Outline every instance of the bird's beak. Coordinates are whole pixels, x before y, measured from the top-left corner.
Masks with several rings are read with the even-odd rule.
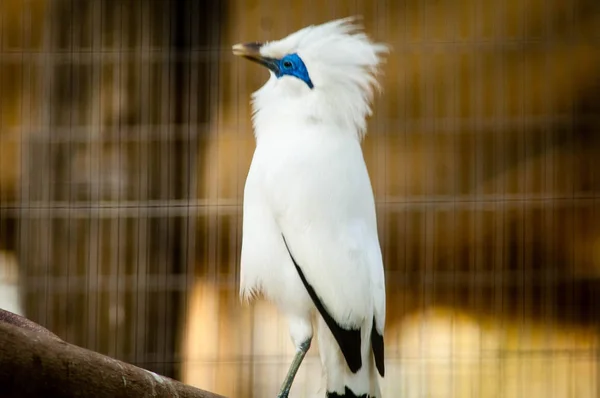
[[[266,67],[270,70],[277,74],[279,71],[279,66],[276,59],[271,58],[262,56],[260,50],[263,44],[256,42],[251,43],[237,44],[232,47],[232,51],[234,55],[241,56],[247,59],[258,63]]]

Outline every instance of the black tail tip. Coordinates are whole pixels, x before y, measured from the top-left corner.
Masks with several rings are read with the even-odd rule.
[[[345,385],[345,390],[342,394],[335,392],[328,392],[327,391],[326,398],[374,398],[376,397],[371,397],[367,394],[359,395],[356,394],[346,386]]]

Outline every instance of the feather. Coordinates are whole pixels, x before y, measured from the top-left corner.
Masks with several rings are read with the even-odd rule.
[[[376,366],[379,373],[382,378],[385,374],[384,355],[384,342],[383,335],[377,330],[375,317],[374,316],[371,336],[371,343]]]
[[[327,398],[371,398],[366,394],[364,394],[360,396],[357,395],[347,387],[346,386],[344,393],[340,394],[336,393],[327,393]]]

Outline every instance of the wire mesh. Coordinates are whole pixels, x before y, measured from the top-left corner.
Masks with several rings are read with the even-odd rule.
[[[306,25],[360,13],[370,36],[393,45],[384,73],[384,95],[377,99],[363,148],[375,191],[388,294],[385,396],[422,397],[595,397],[600,394],[598,336],[600,316],[600,236],[598,200],[600,194],[599,77],[600,7],[595,0],[558,1],[338,0],[328,2],[283,0],[197,2],[190,0],[4,0],[0,5],[0,240],[3,269],[17,269],[23,313],[69,341],[228,396],[256,397],[275,394],[293,353],[285,322],[266,302],[243,307],[237,297],[243,185],[254,146],[250,120],[249,95],[267,79],[264,70],[231,56],[231,43],[277,39]],[[313,347],[292,391],[301,397],[319,393],[320,367]],[[15,285],[14,278],[4,278],[2,289]]]

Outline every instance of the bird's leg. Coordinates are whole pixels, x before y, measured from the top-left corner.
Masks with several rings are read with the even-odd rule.
[[[308,340],[300,344],[299,346],[282,385],[279,393],[276,398],[287,398],[293,382],[297,372],[304,358],[310,347],[312,338],[309,338]]]

